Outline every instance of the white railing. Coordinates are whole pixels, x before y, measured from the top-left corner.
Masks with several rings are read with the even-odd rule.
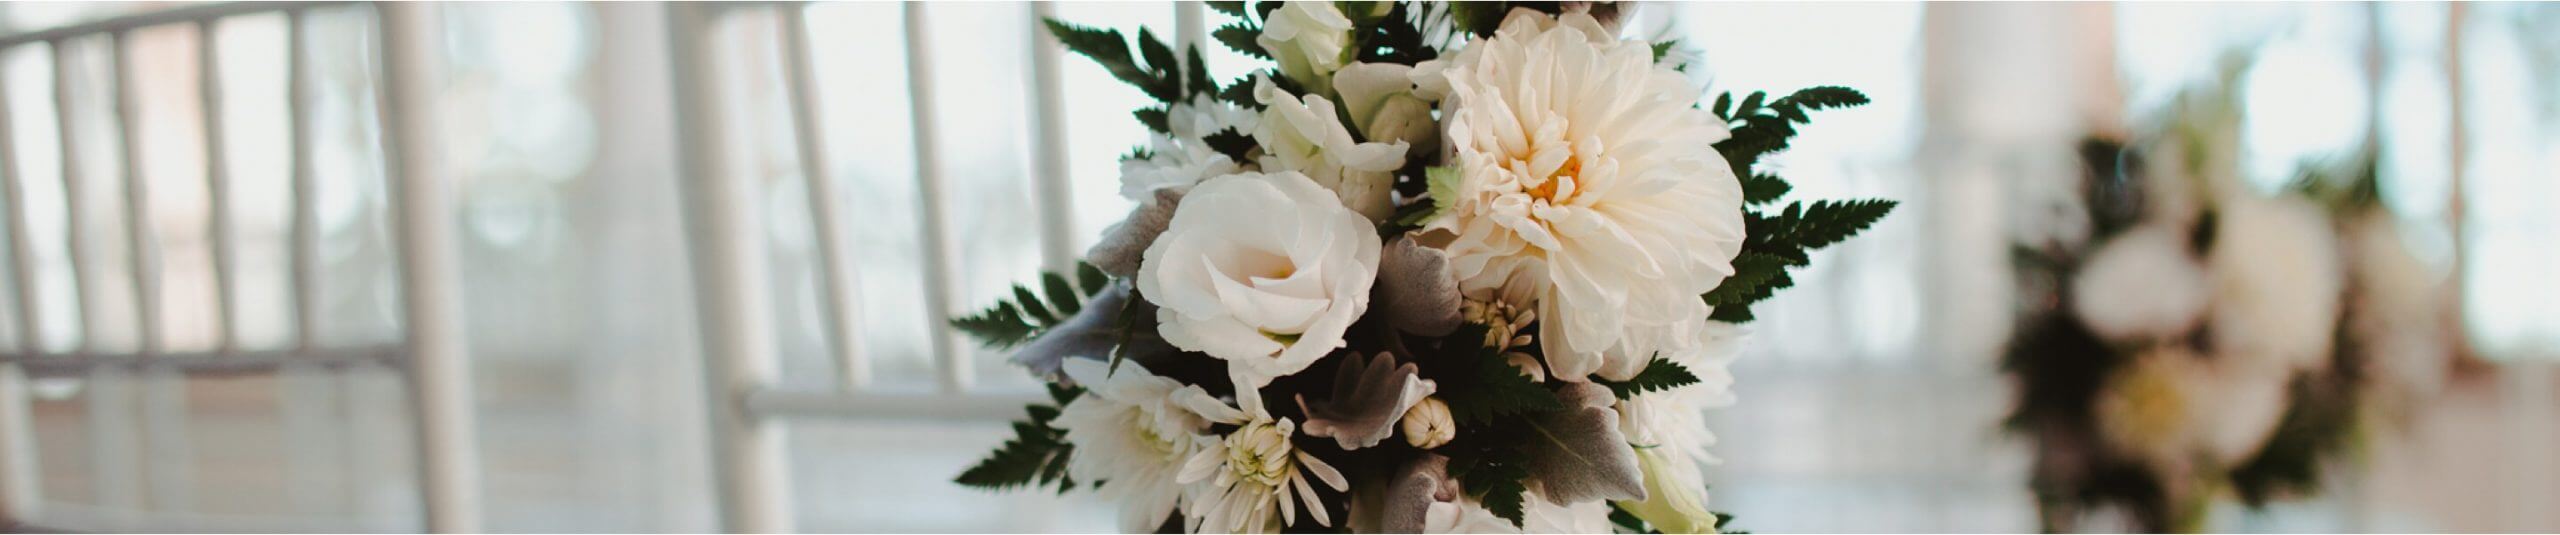
[[[689,239],[705,358],[704,372],[722,530],[734,532],[784,532],[793,530],[781,421],[802,418],[998,422],[1014,416],[1037,395],[1026,391],[983,391],[974,387],[968,342],[943,321],[931,321],[930,349],[938,389],[928,395],[870,391],[871,361],[855,338],[859,317],[850,288],[853,276],[842,228],[846,224],[827,162],[818,93],[801,2],[743,4],[673,4],[668,6]],[[831,389],[779,388],[779,360],[771,318],[760,187],[755,179],[727,174],[733,156],[723,151],[730,127],[717,109],[731,83],[716,77],[718,22],[741,15],[775,17],[798,166],[808,183],[808,208],[816,231],[821,323],[837,373]],[[1034,33],[1029,63],[1030,159],[1042,264],[1053,271],[1071,268],[1076,258],[1060,77],[1063,50],[1038,22],[1054,13],[1055,5],[1033,2],[1025,20],[994,23],[989,30]],[[906,72],[920,218],[925,315],[947,319],[967,305],[957,301],[950,212],[934,112],[937,95],[925,38],[930,5],[903,4]],[[1199,2],[1176,3],[1177,34],[1183,46],[1203,41],[1203,10]]]
[[[354,365],[383,365],[402,373],[411,394],[425,530],[442,532],[476,532],[480,527],[468,364],[465,359],[447,186],[433,162],[434,116],[423,89],[432,78],[432,5],[384,4],[371,6],[377,44],[384,167],[392,192],[405,335],[388,345],[343,347],[318,342],[317,222],[308,16],[309,11],[350,3],[233,2],[191,6],[0,37],[0,51],[37,46],[50,48],[55,82],[52,104],[57,122],[72,271],[86,275],[89,219],[80,213],[90,170],[81,167],[71,69],[81,48],[99,42],[112,57],[111,95],[124,177],[123,202],[139,341],[137,350],[106,350],[87,334],[69,351],[50,351],[44,342],[40,283],[30,234],[36,229],[20,167],[5,97],[0,97],[0,210],[8,214],[6,248],[14,281],[16,346],[0,354],[0,526],[107,531],[293,531],[346,529],[309,518],[225,517],[130,503],[105,507],[47,503],[36,483],[39,466],[28,405],[29,376],[89,376],[102,373],[134,373],[168,377],[273,373],[288,367],[345,371]],[[298,337],[284,350],[245,350],[234,315],[240,285],[233,231],[235,202],[228,193],[217,26],[229,18],[277,13],[287,18],[287,104],[291,151],[290,288]],[[152,232],[154,181],[146,172],[139,133],[144,130],[129,49],[135,30],[195,25],[200,108],[211,221],[215,300],[220,308],[211,351],[172,351],[165,342],[159,243]],[[185,424],[181,406],[144,415],[144,447],[158,453],[183,436],[166,428]],[[97,454],[101,488],[128,484],[105,478],[129,474],[159,488],[184,475],[119,464],[130,461]],[[101,300],[91,281],[74,276],[75,310],[92,317]],[[92,383],[90,419],[115,417],[117,402]],[[99,451],[138,451],[127,434],[97,433]],[[124,318],[80,318],[81,330]]]

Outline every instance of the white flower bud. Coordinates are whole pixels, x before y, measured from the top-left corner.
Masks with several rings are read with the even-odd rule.
[[[1455,422],[1445,402],[1436,397],[1426,397],[1405,412],[1400,422],[1400,427],[1408,444],[1420,449],[1432,449],[1447,443],[1455,437]]]

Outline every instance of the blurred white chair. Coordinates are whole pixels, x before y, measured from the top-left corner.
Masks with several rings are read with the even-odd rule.
[[[372,4],[376,59],[384,163],[397,216],[391,223],[401,266],[398,274],[405,329],[399,341],[376,346],[340,347],[316,342],[316,211],[307,13],[346,2],[294,3],[234,2],[192,5],[0,37],[0,51],[37,45],[51,48],[64,186],[74,273],[92,260],[76,245],[90,239],[79,211],[82,178],[71,110],[73,43],[101,42],[113,56],[112,86],[126,187],[124,204],[141,341],[138,350],[101,350],[90,335],[69,351],[52,351],[43,343],[39,281],[30,243],[31,217],[25,177],[10,128],[8,105],[0,104],[0,203],[8,216],[6,245],[15,279],[15,346],[0,354],[0,529],[62,529],[96,531],[343,531],[308,519],[219,517],[151,508],[49,508],[37,484],[38,462],[29,410],[29,377],[82,377],[106,369],[189,377],[275,373],[288,367],[318,366],[344,373],[352,366],[378,365],[399,371],[409,388],[425,531],[479,532],[478,480],[468,367],[464,354],[448,185],[433,163],[434,117],[421,89],[431,87],[432,5]],[[287,83],[293,186],[291,290],[299,339],[282,350],[242,349],[231,304],[239,299],[231,201],[226,195],[220,72],[212,28],[227,18],[285,13],[288,23]],[[196,25],[204,151],[213,225],[214,293],[222,311],[214,349],[205,352],[165,350],[159,258],[160,244],[150,232],[152,176],[145,176],[136,140],[149,125],[139,117],[128,35],[143,28]],[[75,287],[78,311],[96,306],[98,291]]]

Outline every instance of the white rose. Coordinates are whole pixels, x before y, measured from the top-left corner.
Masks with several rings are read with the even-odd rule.
[[[1353,20],[1332,2],[1306,1],[1291,1],[1269,14],[1256,41],[1273,59],[1282,74],[1310,91],[1321,92],[1330,88],[1330,77],[1343,66],[1346,59],[1345,49],[1350,45]],[[1378,2],[1379,12],[1368,16],[1381,16],[1390,5]]]
[[[1145,250],[1136,281],[1142,296],[1158,305],[1162,336],[1172,345],[1227,360],[1241,399],[1276,377],[1294,374],[1344,344],[1344,332],[1365,310],[1382,248],[1373,226],[1307,177],[1295,172],[1244,173],[1213,178],[1194,187],[1183,199],[1166,231]]]
[[[1436,147],[1438,143],[1437,125],[1433,118],[1433,100],[1417,94],[1412,75],[1413,67],[1389,63],[1355,63],[1339,71],[1333,81],[1333,85],[1352,121],[1366,139],[1384,142],[1402,141],[1410,147]]]
[[[1357,142],[1339,121],[1334,103],[1320,96],[1293,97],[1264,79],[1257,81],[1257,99],[1268,106],[1253,136],[1264,152],[1259,165],[1266,172],[1295,171],[1303,174],[1319,185],[1334,192],[1342,203],[1374,223],[1388,218],[1393,212],[1391,193],[1395,171],[1403,167],[1406,143]]]

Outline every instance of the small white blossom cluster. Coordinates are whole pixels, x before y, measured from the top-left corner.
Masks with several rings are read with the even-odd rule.
[[[1219,41],[1273,63],[1243,81],[1203,84],[1197,60],[1163,70],[1161,47],[1141,32],[1137,66],[1118,34],[1051,22],[1062,41],[1165,102],[1139,114],[1157,133],[1121,163],[1122,194],[1140,205],[1088,252],[1087,300],[1073,307],[1019,302],[956,323],[998,343],[1025,343],[1013,359],[1061,386],[1061,403],[961,481],[988,486],[1089,482],[1120,506],[1127,531],[1268,532],[1310,524],[1371,532],[1611,531],[1613,510],[1663,532],[1715,531],[1701,475],[1712,443],[1701,412],[1733,401],[1726,364],[1738,355],[1744,329],[1712,317],[1719,287],[1736,273],[1747,235],[1743,183],[1716,144],[1734,136],[1732,121],[1701,106],[1702,88],[1664,62],[1655,43],[1620,37],[1606,11],[1578,3],[1486,13],[1501,3],[1427,6],[1378,2],[1211,3],[1246,22],[1220,30]],[[1760,275],[1724,302],[1773,290]],[[1798,109],[1760,112],[1764,120],[1805,122]],[[1450,28],[1447,39],[1425,39],[1419,28]],[[1863,103],[1818,101],[1803,110]],[[1023,309],[1062,315],[1023,320]]]

